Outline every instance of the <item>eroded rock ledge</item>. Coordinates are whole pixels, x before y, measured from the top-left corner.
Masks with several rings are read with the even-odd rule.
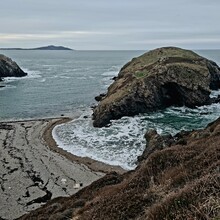
[[[220,88],[220,69],[215,62],[209,60],[191,51],[173,47],[165,47],[150,51],[137,58],[135,58],[124,66],[119,73],[114,82],[108,89],[107,95],[103,96],[103,94],[96,100],[100,101],[98,105],[94,110],[93,117],[95,127],[101,127],[106,125],[113,119],[118,119],[124,116],[133,116],[137,114],[165,108],[172,105],[194,107],[212,103],[213,102],[218,100],[211,100],[210,96],[210,89],[214,90]]]
[[[16,63],[16,62],[13,61],[9,58],[5,56],[0,54],[0,81],[1,81],[3,77],[22,77],[27,75],[27,73],[26,73],[22,70],[21,69]]]

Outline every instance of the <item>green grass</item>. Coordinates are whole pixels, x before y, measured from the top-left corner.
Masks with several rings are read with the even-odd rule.
[[[137,78],[141,78],[145,76],[147,74],[143,72],[137,72],[134,74]]]

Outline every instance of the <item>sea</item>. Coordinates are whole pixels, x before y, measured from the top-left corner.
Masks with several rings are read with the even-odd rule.
[[[164,110],[151,113],[141,114],[134,117],[123,117],[122,119],[113,121],[111,127],[98,128],[94,128],[92,124],[92,106],[97,104],[94,97],[107,91],[108,86],[113,82],[113,77],[116,77],[122,66],[133,58],[142,54],[147,51],[43,51],[31,50],[23,51],[13,50],[7,51],[2,49],[0,53],[12,58],[28,75],[22,78],[5,78],[3,82],[0,82],[0,121],[59,117],[62,115],[72,117],[72,121],[55,127],[53,131],[53,136],[59,146],[64,149],[78,156],[87,157],[112,165],[118,165],[127,170],[133,170],[137,165],[137,157],[141,155],[146,145],[144,135],[148,129],[156,129],[159,134],[167,134],[169,133],[173,135],[182,130],[190,130],[204,128],[209,123],[218,118],[220,114],[220,104],[213,104],[209,106],[204,106],[193,109],[185,107],[171,107]],[[198,50],[197,53],[216,62],[220,66],[220,50]],[[212,91],[211,96],[217,96],[220,91]]]

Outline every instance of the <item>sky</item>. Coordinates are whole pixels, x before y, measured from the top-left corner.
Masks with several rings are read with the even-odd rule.
[[[220,30],[219,26],[220,16],[220,0],[0,0],[0,48],[9,47],[17,47],[30,48],[49,45],[60,45],[72,48],[78,50],[145,50],[152,49],[164,46],[176,46],[191,49],[220,49]]]

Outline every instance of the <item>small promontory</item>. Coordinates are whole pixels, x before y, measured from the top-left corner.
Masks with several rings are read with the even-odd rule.
[[[0,82],[2,78],[7,77],[22,77],[27,75],[28,74],[24,72],[16,63],[17,62],[11,61],[13,60],[5,56],[0,54]]]
[[[133,59],[122,68],[112,85],[109,87],[106,96],[98,97],[100,101],[98,105],[94,110],[93,117],[94,121],[93,123],[95,127],[101,127],[106,125],[113,119],[118,119],[124,116],[133,116],[140,113],[143,113],[165,108],[173,105],[178,106],[196,107],[206,104],[210,104],[212,101],[210,97],[210,89],[214,90],[220,88],[220,69],[216,63],[198,55],[192,51],[174,47],[166,47],[153,50],[146,53],[137,58]]]

